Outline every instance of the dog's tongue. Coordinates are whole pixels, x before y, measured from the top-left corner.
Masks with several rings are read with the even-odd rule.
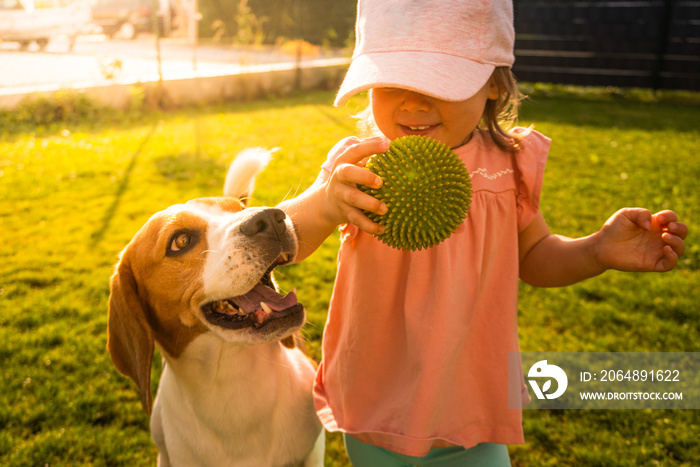
[[[261,310],[260,302],[264,302],[274,311],[281,311],[290,308],[298,303],[295,290],[285,295],[280,294],[273,289],[262,284],[258,284],[250,291],[242,296],[234,297],[232,300],[238,307],[246,313],[252,313]]]

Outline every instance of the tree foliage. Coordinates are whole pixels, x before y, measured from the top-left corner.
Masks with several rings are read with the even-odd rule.
[[[282,39],[302,39],[313,44],[336,46],[352,45],[356,15],[356,0],[350,0],[217,0],[200,0],[200,7],[203,17],[200,26],[200,36],[209,38],[217,35],[220,39],[241,43],[260,43],[273,44]]]

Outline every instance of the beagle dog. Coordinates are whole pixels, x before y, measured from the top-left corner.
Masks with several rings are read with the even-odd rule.
[[[151,435],[159,451],[158,466],[226,466],[275,467],[323,465],[324,435],[314,408],[312,388],[316,367],[295,344],[294,334],[305,323],[305,311],[293,292],[280,294],[271,276],[274,267],[292,262],[297,250],[297,239],[290,219],[280,210],[272,208],[249,208],[242,202],[252,191],[255,176],[270,160],[270,151],[256,149],[243,151],[230,166],[223,197],[197,199],[171,207],[151,217],[122,252],[110,283],[107,351],[118,370],[137,384],[143,408],[150,417]],[[163,356],[164,366],[154,402],[150,391],[151,363],[155,345]]]

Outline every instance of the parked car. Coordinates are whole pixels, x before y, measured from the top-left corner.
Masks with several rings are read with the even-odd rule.
[[[58,0],[41,0],[41,4],[34,0],[0,0],[0,41],[18,42],[22,50],[27,49],[32,42],[36,42],[42,51],[52,38],[61,35],[69,36],[72,47],[78,35],[89,30],[91,23],[90,7],[82,1]]]
[[[167,0],[97,0],[92,9],[93,21],[101,27],[104,34],[111,38],[118,34],[123,37],[133,39],[141,32],[153,32],[153,18],[154,4],[158,21],[158,30],[162,36],[169,36],[175,24],[176,16],[176,11],[173,4]]]

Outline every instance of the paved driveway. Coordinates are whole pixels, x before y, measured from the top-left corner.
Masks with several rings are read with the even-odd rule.
[[[57,38],[42,52],[34,45],[26,52],[20,51],[17,43],[0,43],[0,95],[23,94],[34,91],[49,91],[67,87],[78,88],[117,83],[126,83],[157,80],[159,75],[155,39],[146,35],[139,36],[136,40],[108,40],[102,35],[89,35],[80,37],[71,51],[67,39]],[[170,38],[161,40],[162,73],[164,79],[180,79],[197,76],[215,76],[241,73],[247,70],[259,69],[263,66],[289,65],[295,63],[295,57],[277,52],[272,49],[246,49],[227,46],[199,45],[196,49],[183,39]],[[320,57],[304,58],[305,62],[317,61]]]

